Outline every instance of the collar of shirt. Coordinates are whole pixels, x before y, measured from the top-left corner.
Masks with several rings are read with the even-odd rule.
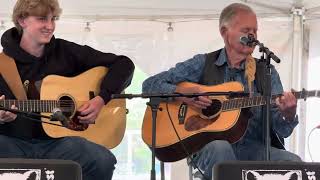
[[[221,51],[219,56],[216,62],[214,63],[218,66],[222,66],[226,64],[227,63],[228,68],[232,69],[229,63],[227,55],[226,50],[224,47]],[[239,70],[243,70],[245,69],[245,65],[244,61],[242,62],[241,62]]]

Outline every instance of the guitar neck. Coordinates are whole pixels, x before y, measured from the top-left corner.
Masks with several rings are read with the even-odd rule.
[[[5,108],[10,109],[12,105],[14,105],[19,109],[17,110],[32,112],[46,112],[48,113],[53,111],[53,109],[59,107],[59,101],[53,100],[0,100],[0,106],[1,106]]]
[[[265,105],[266,103],[265,97],[263,96],[255,96],[257,97],[252,97],[236,98],[228,100],[223,102],[222,106],[222,110],[225,111],[235,110],[235,109],[252,107],[257,106]],[[305,100],[310,97],[318,97],[320,96],[320,92],[316,90],[310,91],[302,90],[304,91],[294,92],[293,91],[293,95],[298,99],[303,99]],[[272,95],[270,104],[275,104],[275,102],[276,98],[281,96],[281,94],[276,94],[278,95]]]

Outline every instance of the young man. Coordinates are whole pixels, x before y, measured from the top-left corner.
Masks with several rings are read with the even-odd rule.
[[[18,0],[13,11],[13,20],[15,27],[6,31],[1,38],[1,44],[6,55],[14,59],[16,65],[22,82],[39,82],[48,75],[53,74],[70,77],[75,76],[85,71],[97,66],[106,66],[109,70],[107,74],[102,81],[99,94],[84,104],[77,110],[79,114],[80,123],[87,124],[93,124],[103,106],[109,102],[113,93],[119,93],[130,84],[133,75],[134,65],[132,61],[126,56],[118,56],[114,54],[100,52],[88,46],[83,46],[61,39],[56,39],[53,35],[55,28],[55,22],[62,13],[57,0]],[[44,131],[40,123],[35,123],[20,116],[6,111],[0,111],[0,141],[4,146],[0,150],[0,157],[5,158],[28,158],[51,159],[63,159],[76,161],[82,166],[83,180],[111,180],[116,159],[112,153],[104,147],[79,137],[67,137],[54,139],[47,136]],[[16,99],[2,76],[0,76],[0,93],[1,99]],[[16,108],[13,104],[12,108]]]
[[[258,29],[256,15],[251,8],[242,4],[236,3],[228,6],[223,10],[220,16],[220,32],[224,41],[225,47],[212,53],[206,54],[199,54],[190,59],[180,63],[176,64],[176,66],[166,71],[151,77],[144,81],[143,86],[143,93],[149,93],[153,92],[170,93],[178,92],[181,93],[191,93],[202,92],[196,87],[182,88],[176,84],[185,81],[208,85],[214,85],[230,81],[237,81],[243,84],[246,92],[250,92],[253,95],[259,95],[257,81],[255,78],[256,70],[256,61],[250,56],[255,48],[241,44],[239,40],[241,36],[247,36],[250,34],[256,38]],[[206,179],[211,179],[213,164],[227,160],[264,160],[264,149],[262,124],[261,107],[254,107],[249,109],[253,114],[249,121],[247,129],[241,140],[233,144],[223,140],[217,140],[208,144],[195,154],[195,162],[205,173]],[[277,106],[272,106],[272,132],[281,138],[288,137],[298,123],[296,112],[297,101],[294,95],[289,92],[283,92],[283,88],[278,73],[272,65],[272,94],[284,94],[281,98],[277,99]],[[282,149],[271,147],[270,156],[270,160],[278,160],[301,161],[298,156]],[[197,98],[179,98],[177,99],[197,108],[205,108],[211,105],[211,100],[207,97],[201,97]]]

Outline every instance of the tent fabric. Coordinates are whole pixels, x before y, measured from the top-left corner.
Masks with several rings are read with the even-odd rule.
[[[320,13],[317,11],[320,6],[320,2],[316,0],[271,0],[263,2],[258,0],[244,0],[240,1],[232,0],[215,1],[209,0],[200,0],[196,1],[192,0],[141,0],[137,1],[127,0],[113,0],[107,1],[95,0],[91,1],[83,0],[69,0],[65,1],[60,1],[61,7],[63,7],[64,14],[63,16],[75,19],[94,18],[97,20],[105,18],[119,17],[131,19],[134,17],[148,19],[151,17],[157,18],[162,17],[178,16],[183,17],[192,16],[197,17],[201,16],[205,17],[218,18],[221,11],[224,7],[231,3],[236,2],[246,3],[255,9],[259,17],[277,17],[290,16],[293,7],[304,8],[309,16],[312,17],[316,16]],[[0,0],[0,17],[10,16],[15,0]],[[75,4],[77,5],[75,9]]]

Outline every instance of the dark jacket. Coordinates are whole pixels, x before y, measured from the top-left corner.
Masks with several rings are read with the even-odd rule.
[[[56,39],[53,36],[51,40],[45,47],[44,54],[40,57],[36,57],[23,50],[19,45],[21,37],[16,28],[12,28],[4,33],[1,39],[1,44],[3,47],[3,52],[15,60],[22,82],[26,80],[38,82],[48,75],[54,74],[69,77],[75,76],[87,70],[97,66],[106,66],[109,70],[102,82],[99,95],[104,99],[105,103],[109,102],[111,98],[111,94],[116,94],[121,92],[128,86],[130,85],[132,79],[134,68],[133,62],[127,56],[120,56],[110,53],[104,53],[96,50],[88,46],[83,46],[61,39]],[[18,118],[14,121],[0,126],[0,134],[4,134],[9,136],[13,136],[23,138],[32,138],[45,137],[41,124],[32,122],[24,119],[18,115]],[[16,99],[1,76],[0,77],[0,95],[5,95],[7,99]]]

